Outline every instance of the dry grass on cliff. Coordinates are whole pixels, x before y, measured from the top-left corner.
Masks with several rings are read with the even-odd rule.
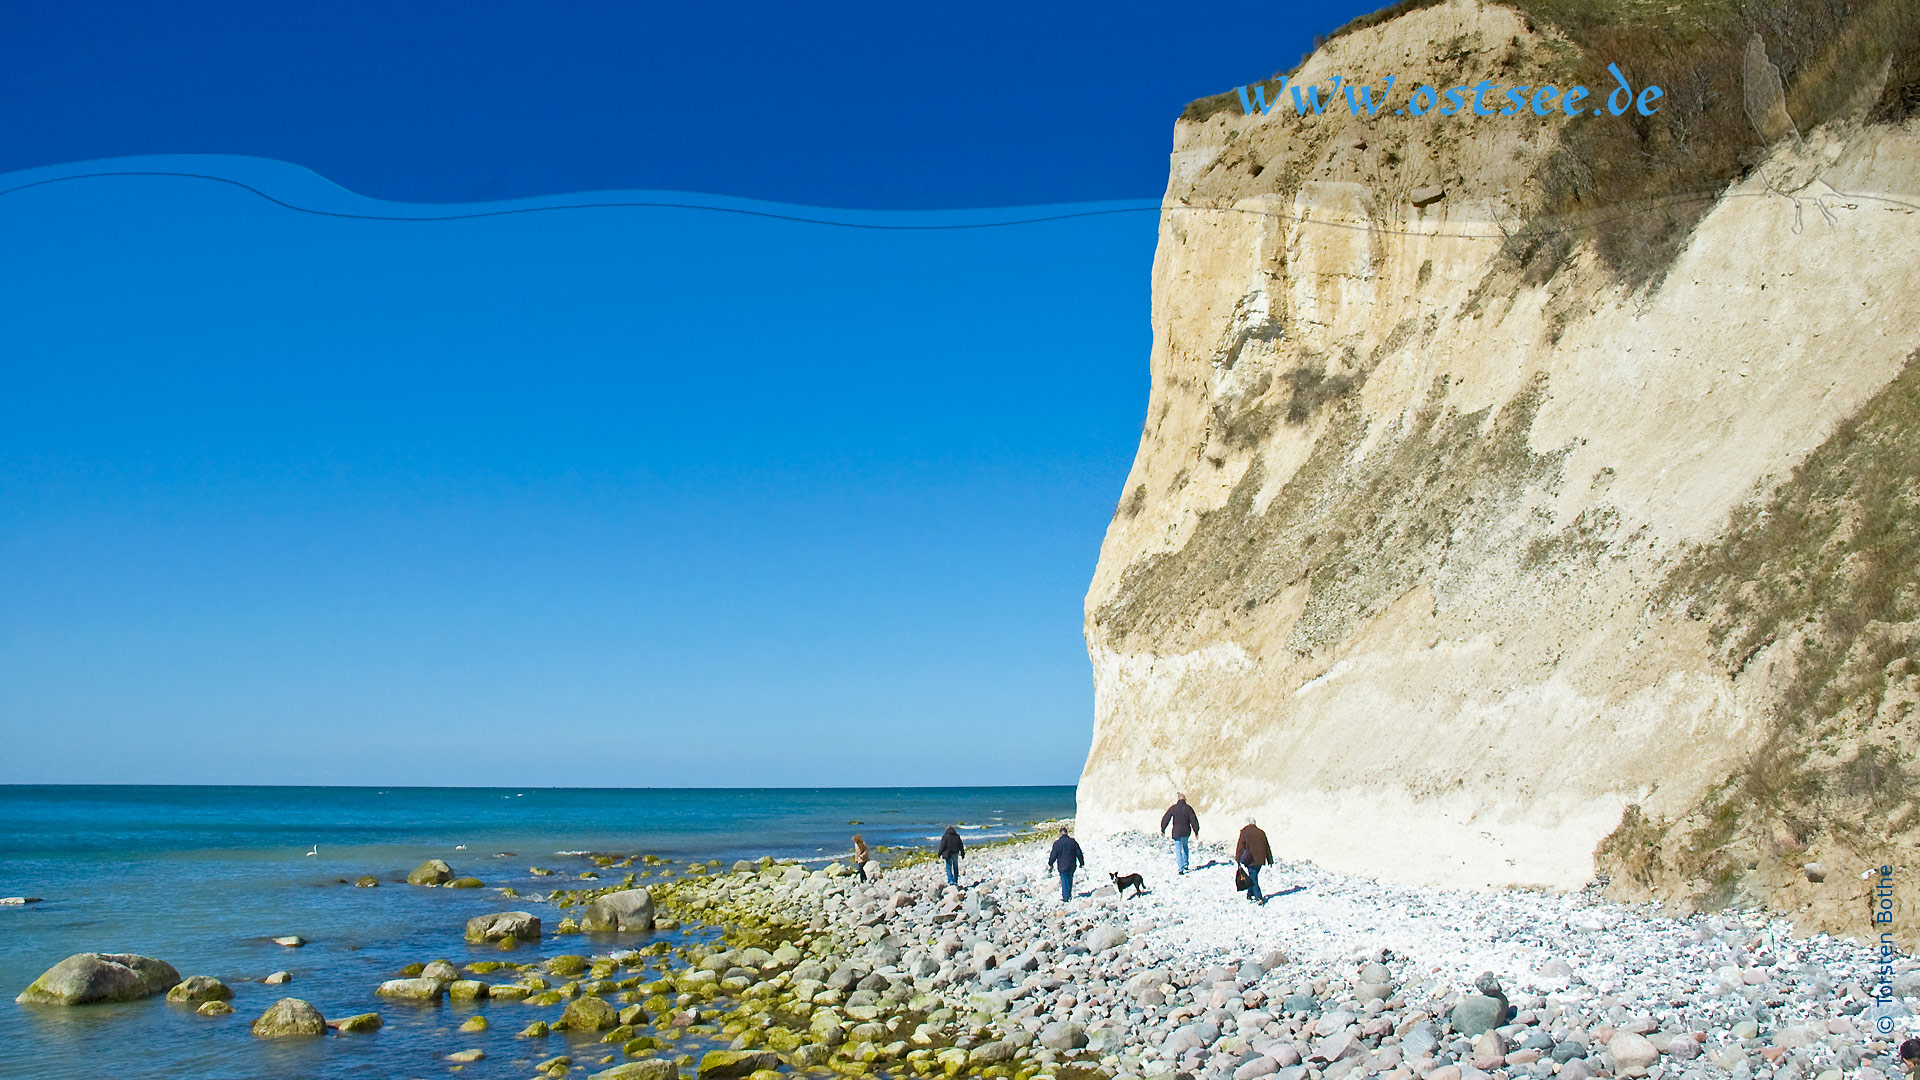
[[[1802,132],[1857,109],[1870,120],[1897,121],[1920,112],[1920,5],[1910,0],[1693,0],[1676,4],[1645,0],[1511,0],[1505,5],[1573,43],[1576,51],[1560,60],[1562,83],[1586,85],[1598,103],[1615,85],[1607,65],[1616,63],[1638,87],[1655,83],[1667,92],[1653,117],[1631,112],[1608,123],[1566,123],[1540,178],[1546,195],[1539,212],[1514,234],[1504,253],[1522,281],[1537,283],[1551,277],[1582,243],[1589,243],[1616,278],[1635,288],[1656,284],[1721,192],[1746,175],[1762,157],[1766,144],[1745,110],[1744,54],[1749,38],[1758,34],[1785,81],[1787,111]],[[1335,40],[1445,0],[1404,0],[1345,25],[1325,40]],[[1181,120],[1197,123],[1218,112],[1241,107],[1232,91],[1189,103]],[[1445,138],[1441,122],[1426,137]]]
[[[1777,491],[1738,510],[1722,540],[1698,550],[1678,566],[1655,601],[1705,623],[1730,676],[1739,677],[1766,655],[1791,672],[1774,704],[1770,735],[1741,771],[1675,821],[1650,821],[1633,811],[1597,853],[1600,863],[1652,893],[1721,904],[1758,891],[1744,888],[1755,873],[1792,880],[1800,863],[1818,852],[1864,864],[1889,861],[1889,849],[1915,847],[1920,808],[1915,746],[1920,729],[1920,667],[1913,659],[1920,633],[1920,464],[1920,357],[1918,350],[1898,377],[1814,452]]]

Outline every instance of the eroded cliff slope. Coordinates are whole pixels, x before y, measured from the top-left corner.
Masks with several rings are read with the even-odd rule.
[[[1792,131],[1764,112],[1740,114],[1746,147],[1696,180],[1609,199],[1596,146],[1641,146],[1648,160],[1672,160],[1674,138],[1708,139],[1699,101],[1612,140],[1565,129],[1627,119],[1352,117],[1343,101],[1320,117],[1243,115],[1236,96],[1193,107],[1177,126],[1153,276],[1152,388],[1141,443],[1085,604],[1097,722],[1079,793],[1083,828],[1151,827],[1176,788],[1189,793],[1215,837],[1256,815],[1284,856],[1387,878],[1451,884],[1578,887],[1605,873],[1618,893],[1705,903],[1770,903],[1837,930],[1864,933],[1867,865],[1920,870],[1914,785],[1920,618],[1920,125],[1900,104],[1905,55],[1869,54],[1836,93],[1834,50],[1861,48],[1859,26],[1790,42],[1795,62],[1781,64]],[[1450,0],[1343,33],[1306,60],[1293,82],[1396,76],[1398,82],[1605,85],[1604,57],[1538,12]],[[1688,92],[1684,75],[1653,69],[1639,77]]]

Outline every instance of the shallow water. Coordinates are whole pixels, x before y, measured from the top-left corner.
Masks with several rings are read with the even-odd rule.
[[[590,860],[557,852],[651,853],[678,860],[780,856],[823,860],[848,852],[854,831],[875,845],[928,844],[947,823],[965,823],[970,841],[1003,835],[1028,822],[1072,814],[1072,788],[666,790],[78,787],[0,786],[0,896],[39,895],[45,902],[0,912],[0,1077],[90,1077],[123,1073],[208,1078],[398,1076],[527,1077],[533,1063],[566,1052],[585,1065],[618,1048],[559,1035],[532,1041],[513,1037],[533,1019],[556,1019],[559,1011],[511,1003],[414,1007],[377,999],[372,990],[406,963],[430,960],[527,959],[682,940],[682,933],[553,937],[507,954],[461,942],[466,919],[493,910],[530,909],[552,930],[560,913],[544,904],[502,899],[494,886],[535,893],[577,885]],[[215,974],[235,989],[235,1015],[210,1020],[157,998],[121,1005],[57,1008],[16,1006],[11,998],[49,966],[80,951],[141,953],[167,960],[184,975]],[[378,1010],[387,1026],[373,1035],[271,1041],[253,1039],[247,1027],[271,1002],[287,995],[308,1000],[330,1019]],[[404,885],[405,871],[430,856],[487,882],[486,890],[422,889]],[[472,1047],[488,1056],[454,1074],[444,1055]],[[488,1015],[492,1030],[465,1035],[455,1029],[474,1011]],[[289,985],[266,985],[256,980],[282,968],[294,974]],[[382,879],[380,888],[355,888],[346,883],[368,872]],[[289,933],[311,942],[290,950],[268,940]],[[553,877],[534,877],[533,865],[558,871]]]

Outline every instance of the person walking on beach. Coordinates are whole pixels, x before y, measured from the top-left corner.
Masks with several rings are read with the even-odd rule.
[[[939,840],[938,854],[945,864],[948,884],[958,886],[959,860],[965,849],[963,841],[956,827],[949,825]]]
[[[1058,837],[1052,847],[1047,865],[1049,869],[1058,868],[1063,902],[1071,899],[1073,878],[1077,869],[1084,865],[1084,855],[1080,846],[1071,835],[1067,826],[1061,826]]]
[[[870,849],[861,834],[854,834],[852,838],[854,847],[853,857],[858,871],[859,879],[863,882],[868,880],[867,873],[865,868],[871,857]]]
[[[1235,861],[1246,873],[1248,880],[1247,893],[1250,901],[1261,904],[1265,904],[1265,897],[1259,886],[1259,874],[1262,867],[1274,863],[1267,836],[1250,817],[1239,834],[1235,851]]]
[[[1189,847],[1190,837],[1198,837],[1199,825],[1197,815],[1188,804],[1184,793],[1176,793],[1177,802],[1167,809],[1160,822],[1160,830],[1166,834],[1171,827],[1170,835],[1174,843],[1178,874],[1185,874],[1189,868]]]

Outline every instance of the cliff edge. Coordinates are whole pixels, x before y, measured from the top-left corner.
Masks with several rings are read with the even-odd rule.
[[[1292,84],[1355,81],[1610,87],[1609,61],[1666,89],[1674,108],[1651,117],[1354,116],[1341,98],[1320,115],[1245,114],[1235,93],[1195,103],[1177,125],[1153,271],[1151,391],[1139,450],[1105,539],[1084,612],[1096,693],[1095,735],[1078,790],[1083,829],[1152,828],[1176,789],[1188,792],[1214,838],[1257,816],[1282,856],[1387,879],[1451,885],[1577,888],[1603,876],[1617,895],[1698,905],[1769,905],[1817,927],[1866,936],[1877,866],[1892,865],[1906,944],[1920,856],[1915,754],[1920,738],[1920,150],[1917,21],[1900,5],[1861,5],[1832,25],[1786,25],[1746,11],[1741,26],[1575,23],[1540,8],[1450,0],[1408,4],[1335,36],[1292,73]],[[1633,53],[1658,38],[1669,66]]]

